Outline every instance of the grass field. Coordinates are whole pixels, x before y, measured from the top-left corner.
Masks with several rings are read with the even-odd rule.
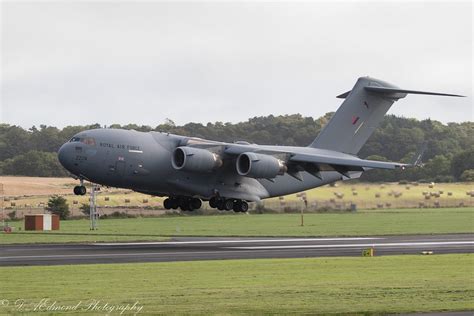
[[[428,234],[474,232],[474,208],[441,208],[437,209],[419,209],[385,210],[376,211],[372,210],[360,211],[353,213],[305,214],[304,219],[305,225],[300,227],[300,214],[265,214],[261,215],[249,214],[206,216],[181,216],[150,218],[110,219],[99,221],[99,230],[90,232],[88,220],[77,220],[61,221],[61,231],[41,232],[31,232],[19,231],[9,234],[0,234],[0,244],[36,242],[122,241],[139,240],[162,240],[164,236],[349,236],[372,235],[405,234]],[[11,223],[12,226],[22,227],[23,223],[20,221]]]
[[[14,313],[19,311],[13,305],[16,300],[23,300],[23,312],[27,312],[43,299],[49,299],[48,307],[56,300],[56,306],[78,306],[78,311],[83,311],[94,300],[100,300],[99,306],[133,305],[137,301],[137,307],[142,306],[141,314],[202,314],[282,314],[303,313],[312,314],[341,313],[380,314],[474,309],[474,255],[453,255],[415,256],[391,256],[368,258],[328,258],[236,260],[133,264],[87,265],[32,267],[0,267],[1,283],[0,294],[3,304],[0,308],[0,313]],[[105,313],[87,311],[88,315]]]

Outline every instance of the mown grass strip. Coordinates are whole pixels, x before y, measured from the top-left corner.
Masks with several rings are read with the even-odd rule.
[[[265,259],[251,260],[200,261],[190,262],[56,266],[36,267],[0,267],[1,280],[0,297],[11,302],[21,299],[28,303],[34,303],[44,298],[66,305],[81,303],[85,305],[92,300],[100,300],[102,304],[132,304],[137,301],[143,306],[143,314],[279,314],[302,313],[316,314],[335,313],[374,313],[379,314],[474,309],[474,255],[460,254],[454,255],[412,256],[393,256],[366,258]],[[1,314],[15,312],[15,307],[3,305],[0,309]]]

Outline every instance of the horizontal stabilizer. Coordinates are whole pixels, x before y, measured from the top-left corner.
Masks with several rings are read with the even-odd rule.
[[[350,90],[342,94],[337,96],[337,98],[343,99],[347,98],[347,97],[351,92],[353,90]]]
[[[406,96],[407,93],[408,94],[416,94],[429,95],[444,96],[461,97],[465,97],[461,95],[451,94],[442,93],[430,92],[423,91],[409,90],[394,88],[387,87],[369,86],[363,87],[368,91],[377,93],[390,95],[391,94],[405,94],[406,95],[401,96],[394,96],[397,98],[402,98]]]

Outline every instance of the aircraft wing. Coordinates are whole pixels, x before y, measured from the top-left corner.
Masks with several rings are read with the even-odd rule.
[[[268,146],[262,146],[251,144],[247,145],[231,144],[226,144],[224,151],[227,155],[233,156],[237,156],[242,153],[247,152],[251,152],[269,155],[276,157],[284,161],[288,167],[288,173],[299,180],[301,177],[298,173],[301,171],[305,171],[321,179],[321,171],[336,171],[348,178],[351,178],[350,171],[365,171],[371,169],[389,169],[404,168],[412,165],[393,162],[386,162],[361,159],[355,156],[338,152],[334,152],[325,150],[312,150],[308,148],[302,147]]]
[[[368,160],[361,159],[356,157],[335,157],[313,154],[295,154],[290,156],[288,164],[289,168],[289,174],[298,179],[302,178],[298,175],[298,171],[306,171],[316,177],[322,179],[321,171],[336,171],[347,178],[352,178],[353,171],[365,171],[371,169],[388,169],[403,168],[409,165],[399,163]]]

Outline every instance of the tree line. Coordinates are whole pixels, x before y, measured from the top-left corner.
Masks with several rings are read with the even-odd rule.
[[[359,153],[359,157],[376,160],[410,162],[422,145],[426,147],[423,159],[423,167],[392,171],[372,170],[363,174],[362,181],[432,181],[439,182],[462,181],[474,181],[474,122],[469,122],[444,124],[433,120],[419,120],[387,115]],[[299,114],[279,116],[254,117],[244,122],[234,123],[217,122],[204,124],[190,123],[180,126],[168,119],[163,123],[155,127],[132,124],[124,125],[112,124],[108,128],[134,129],[140,131],[159,131],[188,136],[231,142],[242,140],[260,144],[305,146],[311,143],[320,130],[329,120],[333,113],[329,113],[319,118],[305,117]],[[51,126],[42,125],[28,129],[13,125],[0,124],[0,175],[52,176],[67,176],[67,173],[58,162],[56,153],[60,146],[75,134],[85,129],[102,128],[99,124],[83,126],[68,126],[61,129]]]

